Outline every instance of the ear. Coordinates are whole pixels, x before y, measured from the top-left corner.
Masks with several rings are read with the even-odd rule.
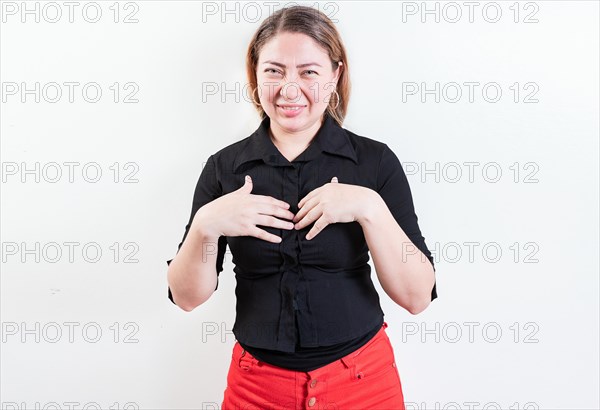
[[[336,74],[333,80],[336,84],[336,88],[340,77],[343,69],[344,69],[343,63],[340,61],[338,62],[338,66],[334,71]]]

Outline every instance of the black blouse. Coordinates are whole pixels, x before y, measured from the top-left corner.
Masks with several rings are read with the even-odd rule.
[[[237,340],[260,356],[259,352],[281,353],[282,361],[297,369],[308,368],[307,357],[325,364],[340,357],[352,347],[366,343],[384,321],[378,293],[372,281],[367,244],[359,222],[329,224],[311,240],[304,239],[313,224],[300,229],[280,229],[258,225],[262,229],[282,237],[281,243],[273,243],[250,236],[219,237],[216,272],[222,272],[226,245],[230,248],[236,281],[236,318],[232,330]],[[339,182],[367,187],[378,192],[394,217],[411,241],[427,258],[435,269],[433,258],[420,231],[409,184],[399,160],[387,144],[355,134],[339,126],[327,113],[321,127],[307,148],[291,162],[284,157],[270,139],[269,132],[270,118],[266,117],[255,132],[249,136],[220,150],[209,157],[196,185],[191,214],[178,250],[184,242],[196,211],[205,204],[242,186],[246,175],[251,175],[253,184],[252,194],[271,196],[289,203],[291,212],[297,214],[297,203],[311,191],[329,182],[335,175]],[[437,297],[435,283],[431,293],[431,301]],[[329,354],[318,356],[319,348]],[[297,366],[292,366],[294,357],[298,357]],[[170,288],[167,296],[174,303]],[[314,352],[311,356],[300,352]]]

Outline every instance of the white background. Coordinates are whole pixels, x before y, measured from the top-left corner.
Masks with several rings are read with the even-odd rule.
[[[57,8],[44,2],[2,2],[0,78],[2,82],[1,131],[2,191],[1,408],[49,408],[52,401],[67,409],[69,402],[115,408],[131,403],[143,409],[218,408],[221,402],[234,339],[235,278],[228,249],[218,291],[203,305],[188,314],[167,300],[166,261],[174,256],[189,216],[194,187],[208,155],[251,134],[260,122],[255,110],[240,94],[245,82],[245,50],[254,31],[271,10],[267,3],[228,3],[226,15],[223,4],[180,1],[97,2],[103,14],[97,23],[87,22],[96,12],[87,2],[78,2],[70,23],[68,6],[55,2],[63,16],[52,24]],[[349,53],[352,94],[345,129],[387,143],[399,157],[409,177],[420,227],[435,258],[439,298],[417,317],[390,301],[373,275],[388,322],[408,408],[488,408],[599,409],[598,248],[599,7],[596,1],[538,1],[534,2],[477,2],[470,22],[468,5],[431,2],[353,2],[321,3],[321,9],[334,19]],[[96,104],[83,99],[82,86],[97,82],[103,96]],[[402,95],[411,83],[430,90],[440,83],[439,103],[433,94]],[[82,167],[97,164],[103,175],[96,183],[83,179]],[[82,258],[85,244],[100,247],[103,256],[96,263]],[[494,103],[495,89],[481,94],[485,84],[497,84],[503,95]],[[203,94],[203,83],[219,86],[217,95]],[[72,103],[64,83],[78,82]],[[472,102],[464,83],[478,82]],[[463,97],[452,103],[456,88],[446,86],[459,83]],[[438,9],[439,23],[434,14],[420,15],[423,8]],[[66,242],[78,243],[71,262]],[[67,162],[78,163],[71,183]],[[54,93],[58,82],[63,97],[53,103]],[[135,104],[122,101],[134,89]],[[63,175],[53,182],[55,162]],[[38,11],[39,23],[35,14],[23,14],[23,7]],[[119,82],[117,103],[110,87]],[[463,17],[452,23],[458,6]],[[63,256],[51,261],[58,246]],[[475,162],[471,179],[467,162]],[[497,8],[503,15],[493,23]],[[138,23],[122,22],[127,15]],[[97,328],[103,333],[93,342]]]

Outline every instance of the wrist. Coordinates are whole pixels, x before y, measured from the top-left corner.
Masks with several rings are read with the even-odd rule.
[[[208,220],[205,218],[202,212],[202,207],[197,212],[192,223],[191,230],[192,228],[197,234],[203,242],[208,241],[217,241],[221,235],[221,233],[209,224]]]
[[[357,221],[361,226],[372,223],[381,212],[383,208],[381,207],[386,205],[382,197],[375,190],[365,187],[366,193],[366,199],[363,206],[361,208],[361,212],[357,220]]]

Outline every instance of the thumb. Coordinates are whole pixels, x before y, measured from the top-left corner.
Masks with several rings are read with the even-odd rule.
[[[252,180],[250,175],[246,175],[244,185],[237,190],[240,192],[245,193],[249,193],[252,191],[253,187],[253,185]]]
[[[336,183],[338,182],[338,178],[337,177],[333,177],[331,181],[332,183]]]

